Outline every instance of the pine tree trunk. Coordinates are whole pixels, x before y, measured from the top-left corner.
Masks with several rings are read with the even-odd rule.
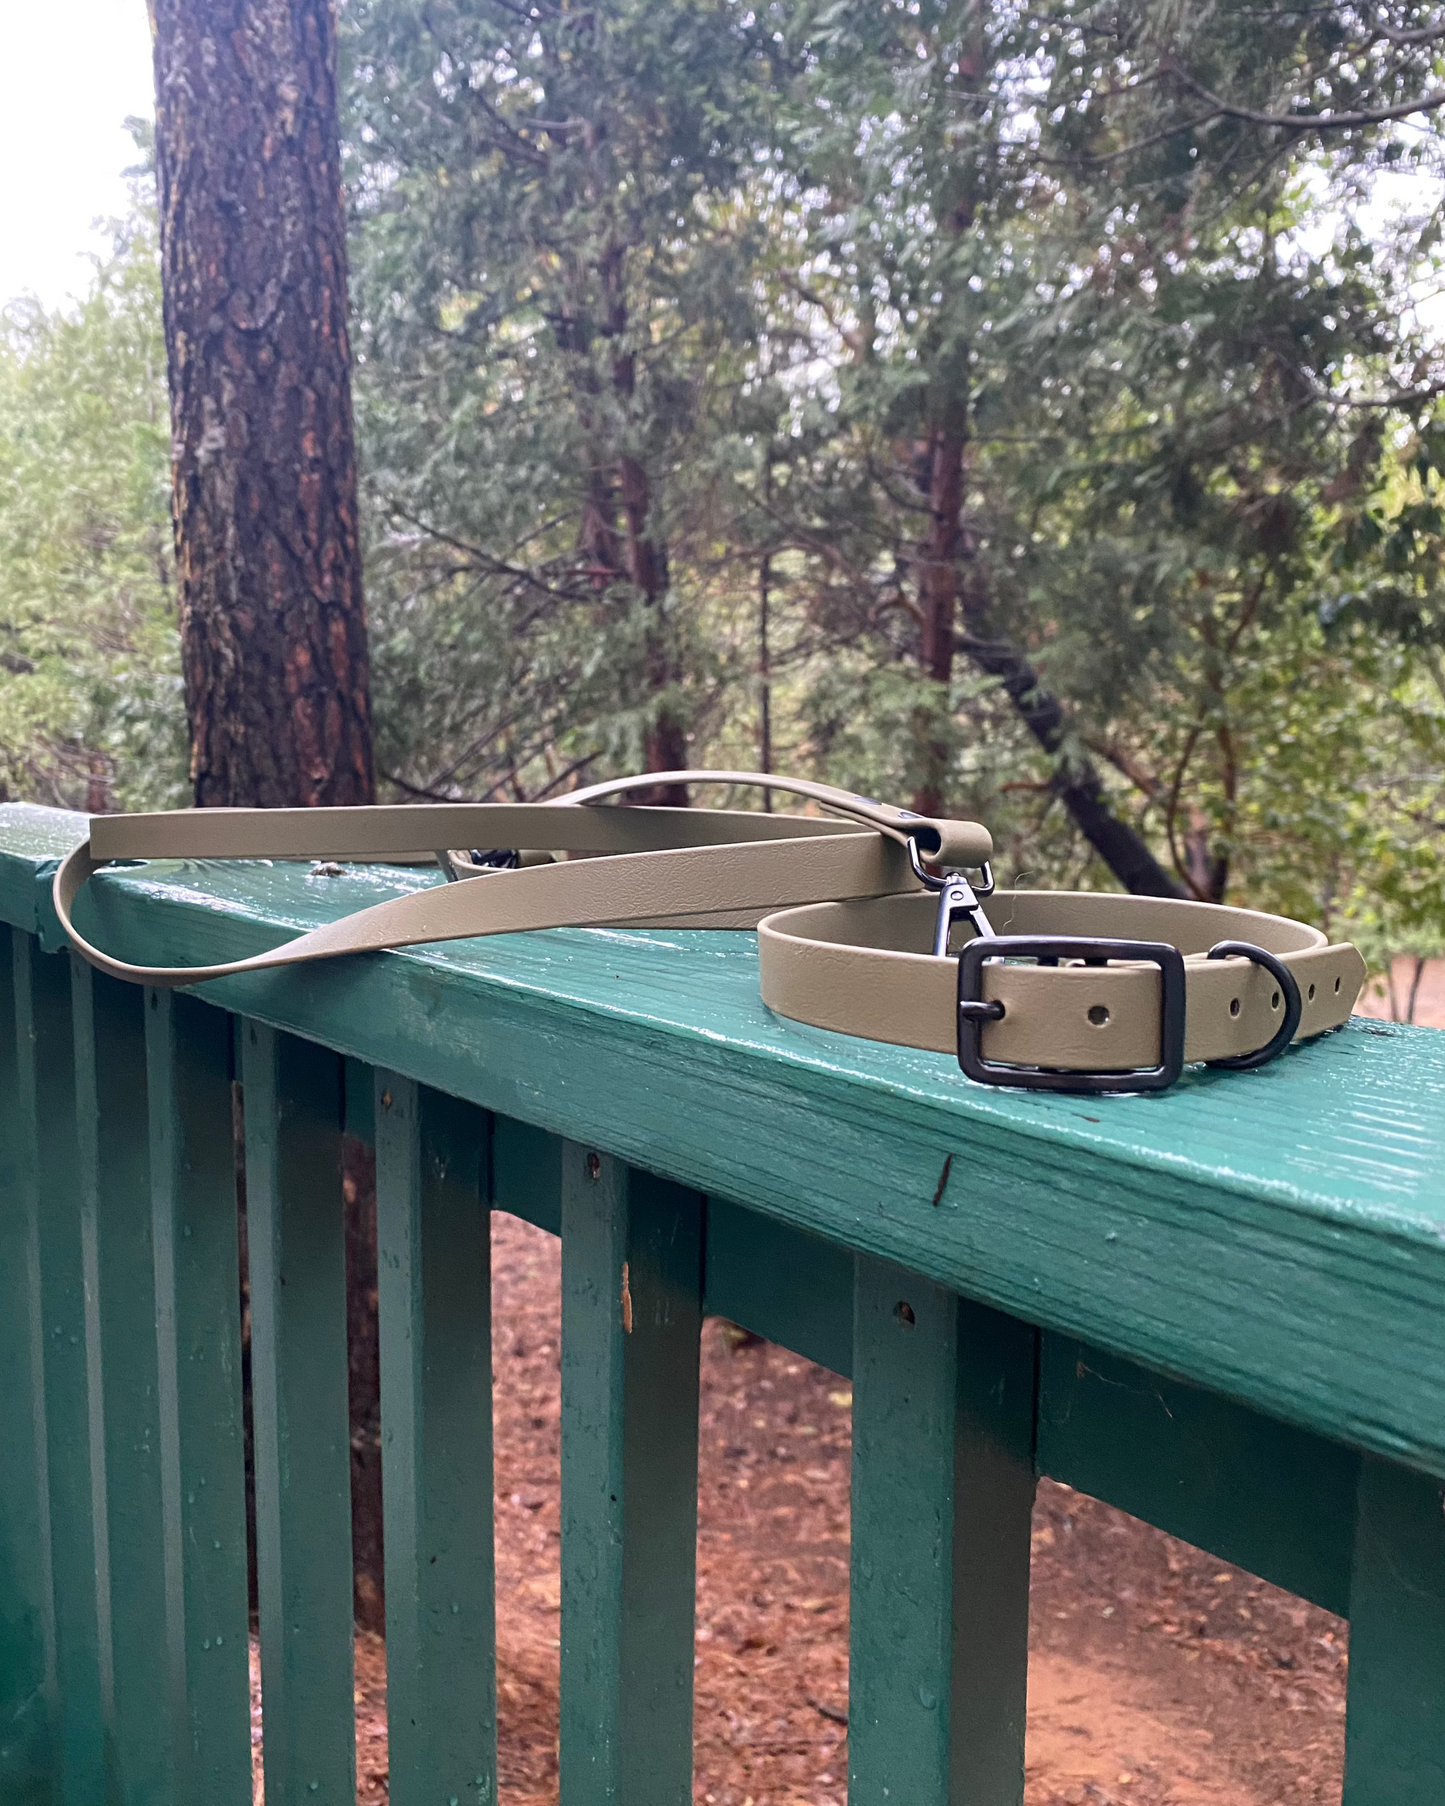
[[[164,309],[172,407],[174,520],[180,588],[183,662],[195,801],[200,806],[357,804],[374,799],[367,638],[362,595],[347,321],[347,271],[338,138],[335,19],[331,0],[152,0]]]
[[[1186,894],[1160,864],[1140,834],[1116,815],[1099,775],[1084,754],[1057,763],[1050,784],[1091,847],[1131,894],[1176,898]],[[1046,754],[1059,755],[1067,738],[1067,722],[1060,700],[1042,684],[1038,673],[1021,648],[989,635],[985,606],[978,595],[965,593],[963,613],[969,630],[959,646],[982,672],[999,680],[1037,744]]]
[[[963,483],[964,438],[937,427],[919,458],[920,475],[926,491],[929,509],[929,528],[918,559],[918,597],[921,613],[920,663],[924,674],[938,688],[944,710],[949,709],[949,692],[953,675]],[[918,773],[913,806],[919,814],[938,817],[945,813],[950,748],[940,732],[939,693],[914,724]]]
[[[962,517],[964,437],[938,428],[918,452],[915,468],[929,501],[929,532],[918,553],[918,598],[922,616],[920,660],[925,675],[946,690],[952,679],[954,650],[963,650],[985,674],[999,679],[1037,744],[1049,755],[1058,755],[1066,740],[1066,720],[1060,700],[1043,686],[1036,671],[1021,649],[988,634],[988,602],[976,564],[969,588],[960,587],[960,559],[965,551]],[[1057,764],[1051,785],[1096,853],[1130,893],[1171,897],[1184,895],[1134,828],[1115,814],[1097,772],[1085,757]],[[919,718],[917,754],[920,776],[913,807],[923,815],[945,813],[948,746],[938,737],[936,712],[928,710]],[[955,628],[960,605],[968,631],[960,638]]]

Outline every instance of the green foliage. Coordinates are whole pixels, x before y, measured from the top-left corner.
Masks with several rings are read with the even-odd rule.
[[[183,803],[186,746],[174,601],[168,492],[169,435],[157,252],[153,220],[141,209],[116,229],[113,256],[97,270],[88,296],[74,308],[48,313],[33,302],[17,302],[0,317],[0,794],[91,809]]]
[[[759,89],[750,37],[728,0],[625,0],[583,12],[546,7],[533,16],[499,0],[422,6],[362,0],[347,11],[352,117],[349,162],[357,212],[358,401],[371,505],[370,604],[377,648],[379,769],[424,795],[546,787],[585,759],[639,766],[663,718],[680,725],[705,715],[718,680],[710,640],[686,600],[708,556],[714,463],[701,432],[735,351],[754,331],[746,293],[751,251],[728,217]]]
[[[949,807],[988,819],[1012,867],[1044,882],[1110,883],[1059,803],[1058,773],[1092,759],[1114,800],[1189,889],[1352,924],[1374,945],[1436,946],[1445,926],[1436,873],[1442,716],[1434,396],[1444,373],[1439,347],[1410,328],[1409,290],[1435,257],[1429,212],[1390,235],[1358,223],[1380,169],[1436,169],[1435,135],[1375,127],[1320,136],[1243,116],[1385,106],[1430,87],[1436,51],[1401,12],[1386,33],[1344,11],[1056,3],[1026,11],[947,0],[780,0],[755,11],[721,0],[621,0],[593,9],[494,0],[425,10],[371,0],[348,9],[362,422],[368,451],[383,769],[428,794],[531,793],[637,760],[660,712],[687,724],[692,762],[755,760],[761,728],[761,585],[769,596],[766,678],[775,758],[900,797],[937,783]],[[934,479],[949,443],[958,451],[956,647],[941,660],[927,573],[938,561]],[[969,650],[1004,644],[1064,701],[1063,734],[1045,751]],[[660,550],[666,583],[639,583],[628,529]]]
[[[994,828],[1004,874],[1040,883],[1112,884],[1060,800],[1062,778],[1092,764],[1112,802],[1188,891],[1301,914],[1358,935],[1374,955],[1445,948],[1441,785],[1445,754],[1445,350],[1410,304],[1438,259],[1442,133],[1380,121],[1338,130],[1303,116],[1388,109],[1440,83],[1433,14],[1402,0],[1379,10],[1056,0],[1025,10],[958,0],[710,0],[352,0],[342,12],[356,348],[379,768],[401,796],[533,796],[660,758],[742,765],[772,760],[901,799],[929,791]],[[0,365],[0,777],[13,791],[78,800],[97,772],[123,803],[177,793],[181,720],[168,589],[164,404],[153,246],[141,221],[74,316],[12,313]],[[1411,212],[1388,223],[1373,196],[1398,171],[1412,174]],[[1062,705],[1052,738],[1029,731],[1041,685]]]

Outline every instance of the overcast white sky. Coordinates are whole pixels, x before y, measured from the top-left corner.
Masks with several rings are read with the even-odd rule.
[[[85,255],[108,250],[106,234],[94,230],[95,219],[123,213],[128,198],[121,172],[137,159],[123,122],[128,115],[152,115],[153,96],[149,28],[144,0],[68,0],[60,11],[37,0],[0,0],[0,50],[7,74],[0,129],[0,306],[20,294],[34,294],[49,308],[87,289],[92,269]],[[1420,308],[1432,329],[1445,331],[1445,296],[1432,295]],[[1405,195],[1397,184],[1389,202],[1419,201],[1419,194]],[[1328,242],[1329,230],[1322,222],[1315,232],[1320,250]],[[65,35],[57,49],[57,22]]]
[[[137,160],[122,122],[128,115],[153,113],[149,28],[144,0],[70,0],[60,9],[30,0],[0,0],[0,51],[6,70],[4,103],[0,115],[0,305],[22,293],[33,293],[49,306],[86,289],[91,270],[83,254],[107,249],[107,239],[91,230],[94,218],[124,212],[127,191],[120,172]]]

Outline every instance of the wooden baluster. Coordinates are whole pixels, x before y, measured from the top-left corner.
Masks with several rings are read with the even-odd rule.
[[[496,1732],[489,1210],[485,1194],[487,1120],[480,1111],[393,1075],[375,1076],[379,1311],[390,1797],[393,1806],[420,1806],[455,1800],[462,1806],[491,1806],[496,1798]]]
[[[92,1395],[91,1378],[98,1359],[99,1325],[95,1297],[87,1297],[87,1252],[83,1237],[77,1141],[69,960],[43,953],[32,936],[16,935],[14,970],[23,1169],[33,1176],[39,1262],[52,1586],[54,1599],[57,1700],[53,1753],[57,1790],[65,1800],[105,1800],[118,1782],[107,1756],[106,1726],[112,1719],[108,1642],[101,1401]]]
[[[145,1020],[161,1478],[160,1522],[163,1528],[167,1716],[176,1762],[176,1796],[188,1806],[247,1806],[251,1796],[247,1573],[237,1200],[231,1080],[231,1019],[222,1011],[169,991],[146,993]]]
[[[166,1692],[165,1573],[150,1174],[146,1130],[147,1111],[143,992],[97,973],[73,954],[70,959],[75,1059],[76,1134],[82,1255],[88,1304],[98,1326],[87,1342],[93,1459],[104,1462],[93,1483],[97,1514],[103,1509],[105,1561],[97,1566],[109,1587],[100,1605],[101,1665],[115,1799],[158,1806],[177,1798],[168,1714],[155,1708]]]
[[[1023,1781],[1036,1334],[1031,1328],[942,1290],[888,1263],[859,1256],[855,1278],[849,1734],[849,1806],[1007,1806],[1022,1799]]]
[[[267,1806],[353,1806],[355,1788],[353,1625],[345,1262],[340,1146],[342,1101],[340,1056],[247,1020],[242,1035],[246,1156],[265,1784]]]
[[[31,937],[13,929],[0,942],[0,1146],[0,1370],[5,1386],[4,1432],[0,1440],[0,1762],[0,1798],[45,1798],[49,1787],[52,1735],[57,1726],[56,1630],[52,1581],[40,1267],[40,1242],[33,1079],[26,1097],[21,1093],[15,972],[29,957]]]
[[[1445,1799],[1445,1492],[1440,1481],[1369,1455],[1361,1463],[1351,1597],[1344,1806],[1420,1806]]]
[[[562,1521],[561,1798],[564,1806],[689,1806],[691,1800],[702,1201],[697,1195],[569,1143],[562,1154]]]
[[[552,1235],[560,1235],[561,1163],[564,1143],[560,1138],[510,1117],[492,1117],[490,1157],[493,1208],[515,1215]]]

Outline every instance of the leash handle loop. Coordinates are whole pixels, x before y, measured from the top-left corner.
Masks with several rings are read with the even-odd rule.
[[[97,968],[127,980],[171,987],[344,954],[557,926],[680,925],[751,926],[772,909],[834,898],[907,892],[915,886],[903,850],[920,836],[941,857],[986,861],[993,843],[981,824],[922,818],[823,784],[759,773],[699,770],[637,775],[578,791],[561,802],[533,804],[455,804],[283,810],[196,810],[92,818],[90,838],[61,862],[52,895],[61,926],[77,950]],[[467,875],[470,881],[387,900],[248,959],[195,968],[142,966],[115,959],[90,943],[75,927],[75,898],[99,868],[117,859],[383,859],[419,855],[436,859],[448,877]],[[674,783],[717,783],[783,791],[816,802],[836,819],[731,811],[601,806],[641,788]],[[497,870],[443,850],[471,845],[607,856]],[[488,871],[483,890],[471,881]]]
[[[762,999],[777,1015],[818,1028],[952,1055],[983,1083],[1078,1091],[1165,1089],[1189,1061],[1251,1067],[1346,1020],[1366,972],[1358,951],[1304,924],[1233,907],[1101,893],[994,892],[988,867],[992,840],[980,824],[919,816],[824,784],[764,773],[703,770],[641,774],[592,786],[557,802],[276,810],[202,810],[93,818],[90,837],[62,861],[52,886],[56,913],[73,946],[96,968],[126,980],[171,988],[345,955],[557,927],[757,928]],[[91,944],[74,926],[74,903],[93,874],[112,860],[435,860],[457,881],[414,888],[312,929],[250,958],[186,968],[130,964]],[[621,805],[638,790],[681,783],[744,786],[800,797],[828,814],[795,816],[766,812]],[[949,926],[965,915],[975,930],[955,970],[947,955]],[[1261,969],[1254,981],[1230,961],[1239,958]],[[492,855],[435,849],[512,848]]]

